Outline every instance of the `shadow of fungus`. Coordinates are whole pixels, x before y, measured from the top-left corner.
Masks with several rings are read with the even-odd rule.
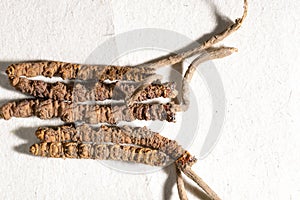
[[[24,143],[14,147],[14,150],[19,153],[25,154],[28,155],[33,155],[31,154],[30,154],[29,149],[32,144],[38,142],[38,141],[34,134],[38,127],[19,127],[19,128],[13,131],[13,132],[17,137],[22,139],[25,140],[26,143]]]

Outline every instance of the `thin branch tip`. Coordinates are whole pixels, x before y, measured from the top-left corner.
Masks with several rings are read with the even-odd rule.
[[[244,7],[243,5],[244,10],[242,18],[240,19],[240,23],[242,23],[246,17],[248,13],[248,0],[244,0]]]

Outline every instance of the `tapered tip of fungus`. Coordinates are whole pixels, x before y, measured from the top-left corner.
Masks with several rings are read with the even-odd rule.
[[[39,151],[38,144],[35,144],[31,146],[29,150],[29,152],[33,155],[38,155],[39,152],[38,149]]]
[[[40,128],[36,130],[35,134],[38,139],[42,141],[44,140],[44,135],[45,137],[44,132],[45,131],[41,128]]]
[[[15,66],[11,65],[6,69],[6,72],[9,77],[14,76],[14,67]]]
[[[173,90],[170,96],[170,98],[174,98],[178,96],[178,91],[177,90]]]
[[[238,49],[233,47],[230,48],[232,52],[238,52]]]

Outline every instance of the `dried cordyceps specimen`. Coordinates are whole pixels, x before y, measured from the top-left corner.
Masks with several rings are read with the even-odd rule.
[[[76,158],[89,159],[110,160],[125,161],[141,163],[149,165],[158,166],[164,166],[169,159],[167,155],[157,150],[153,150],[148,148],[144,148],[131,146],[119,145],[97,144],[82,143],[70,142],[62,142],[64,143],[57,142],[49,143],[43,142],[41,143],[32,145],[30,148],[30,152],[34,155],[57,158]]]
[[[188,108],[189,103],[188,96],[188,83],[191,79],[192,75],[199,64],[205,61],[212,59],[224,57],[230,55],[237,50],[234,48],[222,47],[220,48],[212,48],[208,49],[207,53],[200,55],[189,67],[184,77],[183,90],[183,105],[176,105],[172,103],[166,104],[136,104],[132,103],[128,106],[124,105],[89,105],[75,104],[71,102],[58,101],[50,99],[48,100],[25,100],[18,102],[11,102],[1,107],[1,114],[4,119],[8,119],[12,117],[22,117],[37,116],[43,119],[48,119],[56,117],[60,117],[65,122],[83,121],[94,124],[103,122],[113,124],[119,121],[132,121],[136,119],[141,120],[160,120],[175,121],[175,112],[184,111]],[[63,95],[64,93],[58,89],[54,93],[58,95]],[[140,99],[143,99],[143,93],[139,92]],[[21,79],[26,83],[28,79]],[[143,90],[147,92],[147,88]],[[49,96],[52,96],[51,92]],[[147,87],[151,88],[151,86]]]
[[[85,65],[69,63],[54,61],[40,61],[36,62],[28,62],[13,64],[8,67],[6,71],[7,75],[11,78],[20,77],[20,76],[33,77],[42,75],[50,78],[56,76],[62,77],[64,79],[77,79],[88,80],[93,79],[102,80],[112,80],[110,81],[119,80],[136,81],[140,81],[150,76],[155,74],[155,70],[150,68],[140,68],[129,66],[109,66]]]
[[[91,83],[70,83],[66,83],[60,82],[50,83],[38,80],[30,80],[26,78],[19,77],[15,77],[10,79],[12,86],[23,93],[31,95],[35,97],[42,98],[48,98],[56,100],[63,100],[79,102],[90,101],[102,101],[108,99],[120,100],[125,99],[126,96],[130,96],[138,88],[140,84],[135,82],[133,83],[124,83],[120,82],[110,83],[106,83],[99,81]],[[166,98],[174,98],[177,94],[176,87],[174,82],[169,82],[167,83],[152,83],[148,85],[144,90],[140,92],[138,97],[135,99],[138,101],[142,101],[161,97]]]
[[[84,121],[91,124],[106,123],[114,124],[120,121],[147,120],[166,120],[169,122],[175,122],[175,113],[172,108],[173,104],[172,103],[162,104],[157,103],[149,104],[135,104],[129,107],[124,104],[108,105],[97,105],[75,104],[71,102],[59,101],[50,99],[46,100],[32,99],[18,101],[10,102],[2,106],[0,110],[1,117],[7,120],[13,117],[27,117],[36,116],[42,119],[61,118],[61,120],[67,122]]]
[[[237,49],[224,47],[216,49],[210,47],[222,40],[232,33],[239,29],[247,14],[247,0],[244,0],[244,12],[242,18],[236,20],[235,23],[219,34],[215,35],[199,46],[191,50],[186,51],[177,55],[135,67],[105,66],[103,67],[82,65],[52,61],[24,63],[15,64],[8,67],[7,72],[10,79],[17,80],[22,76],[31,77],[42,75],[47,77],[60,76],[64,79],[96,79],[101,81],[108,80],[123,80],[134,81],[142,83],[138,90],[133,93],[131,97],[126,97],[126,101],[127,105],[113,105],[113,107],[96,105],[75,105],[73,101],[68,103],[52,100],[46,101],[32,100],[9,103],[1,108],[1,114],[3,118],[7,119],[12,116],[25,117],[35,115],[45,119],[56,117],[60,117],[66,121],[85,120],[89,123],[95,123],[104,122],[113,123],[124,120],[129,121],[136,119],[156,119],[174,121],[174,112],[186,110],[189,104],[187,83],[191,80],[192,75],[197,65],[207,60],[222,57],[229,55]],[[144,148],[119,145],[95,144],[88,144],[80,142],[61,142],[36,144],[31,147],[31,152],[37,155],[56,157],[87,158],[103,159],[126,160],[133,160],[137,162],[161,164],[166,160],[166,153],[150,153],[154,147],[161,148],[158,144],[168,144],[168,139],[164,140],[155,134],[144,135],[138,131],[135,132],[143,135],[139,137],[118,129],[106,127],[106,131],[111,133],[115,138],[110,138],[110,140],[115,142],[122,141],[139,145],[152,145],[151,149],[143,150]],[[186,58],[196,54],[201,54],[189,67],[184,77],[183,90],[183,105],[165,104],[133,104],[146,87],[157,78],[156,69],[160,67],[181,62]],[[198,184],[208,195],[212,199],[219,199],[215,192],[210,189],[205,182],[192,171],[191,166],[196,162],[195,158],[186,151],[176,160],[178,179],[177,179],[179,195],[181,199],[187,199],[180,171],[181,171]],[[92,142],[95,138],[87,134],[79,140],[90,139]],[[64,133],[64,139],[68,137],[78,137],[69,131],[69,135]],[[169,145],[161,145],[163,150],[167,151]],[[156,114],[152,117],[153,111],[158,112],[163,111],[163,114]],[[153,138],[158,140],[163,142],[150,142]],[[61,138],[62,136],[52,136],[51,137]],[[41,91],[32,91],[32,93],[38,93]],[[115,136],[117,132],[122,135]],[[203,54],[205,49],[208,54]],[[134,147],[133,151],[127,150]],[[139,138],[136,140],[131,140],[134,138]],[[175,143],[172,147],[176,147]]]
[[[80,144],[89,142],[90,143],[103,143],[126,144],[142,146],[147,148],[156,149],[164,153],[177,161],[176,162],[178,179],[177,180],[179,193],[182,199],[185,199],[186,195],[183,182],[180,171],[184,172],[187,176],[193,180],[209,194],[207,195],[216,195],[205,183],[202,179],[195,174],[191,169],[192,165],[196,162],[196,158],[192,156],[175,141],[164,137],[157,133],[153,132],[145,127],[142,128],[138,127],[131,127],[125,126],[121,127],[113,126],[106,126],[104,125],[98,128],[92,128],[85,124],[75,128],[74,123],[69,125],[63,125],[59,127],[40,127],[36,132],[37,138],[45,145],[44,149],[50,149],[49,144],[60,144],[62,142],[74,144],[78,143]],[[38,153],[45,156],[51,154],[49,153]],[[36,147],[30,151],[36,153]],[[157,153],[151,159],[156,159]],[[51,156],[49,157],[56,157],[57,153]],[[90,155],[88,152],[83,155]]]
[[[181,147],[175,140],[171,140],[163,136],[158,133],[152,131],[146,127],[115,126],[111,126],[103,125],[99,127],[94,128],[86,124],[81,125],[76,127],[74,124],[69,124],[56,127],[39,127],[35,133],[38,139],[42,142],[64,142],[68,141],[79,142],[107,143],[122,144],[127,144],[136,145],[159,150],[165,153],[175,160],[185,154],[186,150]]]

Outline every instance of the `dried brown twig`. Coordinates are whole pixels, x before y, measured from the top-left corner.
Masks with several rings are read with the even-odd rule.
[[[198,67],[203,63],[210,60],[216,59],[223,58],[230,55],[235,52],[237,52],[237,49],[232,47],[222,47],[218,48],[210,48],[208,49],[196,58],[189,66],[184,76],[182,86],[182,104],[178,107],[177,111],[186,111],[188,108],[190,103],[189,98],[189,83],[190,83],[195,72],[197,67]]]

